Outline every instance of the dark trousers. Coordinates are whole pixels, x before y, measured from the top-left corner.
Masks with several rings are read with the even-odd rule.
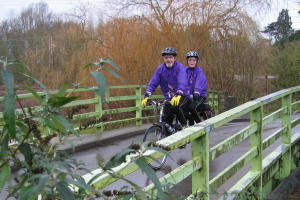
[[[183,96],[182,96],[179,102],[179,106],[173,106],[169,103],[171,102],[166,102],[164,106],[163,117],[163,121],[171,125],[173,122],[175,116],[176,116],[178,120],[183,127],[187,125],[187,122],[185,117],[184,110],[188,108],[187,107],[189,103],[190,100],[187,98]]]
[[[215,111],[211,108],[206,100],[196,108],[196,110],[201,116],[199,117],[203,117],[204,121],[205,120],[214,116],[215,116]]]
[[[199,123],[201,122],[200,116],[198,114],[196,110],[196,107],[197,105],[195,101],[191,101],[185,109],[184,108],[184,113],[189,125],[189,126],[194,125],[194,122]]]
[[[184,113],[189,125],[194,125],[195,121],[197,123],[201,122],[201,117],[205,120],[214,116],[215,114],[214,110],[209,106],[209,105],[205,98],[204,101],[198,102],[200,101],[195,100],[190,103],[184,111]]]

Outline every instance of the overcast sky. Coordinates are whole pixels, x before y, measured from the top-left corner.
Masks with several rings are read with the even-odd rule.
[[[293,28],[300,31],[300,14],[297,13],[300,9],[300,5],[296,3],[299,0],[273,0],[272,8],[270,10],[262,11],[259,14],[255,13],[249,9],[248,12],[258,23],[262,29],[270,23],[276,21],[279,13],[281,9],[285,8],[289,9],[289,14],[292,18]],[[100,9],[104,10],[104,4],[105,0],[44,0],[48,5],[51,11],[58,13],[71,12],[74,7],[79,6],[80,2],[89,3],[90,6],[95,17]],[[22,9],[26,7],[30,4],[39,2],[41,0],[0,0],[0,21],[10,18],[10,17],[18,15]]]

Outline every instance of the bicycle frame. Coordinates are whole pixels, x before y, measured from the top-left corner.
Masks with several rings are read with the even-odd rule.
[[[167,136],[166,124],[163,120],[163,116],[165,103],[169,102],[166,100],[165,100],[162,102],[156,102],[155,100],[151,100],[149,104],[153,106],[154,108],[154,110],[160,109],[159,116],[160,114],[159,119],[160,120],[152,125],[155,125],[160,126],[162,128],[163,132],[163,134]],[[178,129],[179,125],[180,126],[179,122],[177,118],[177,115],[176,118],[174,125],[172,122],[171,126],[175,129],[175,133],[176,132],[181,129]]]
[[[155,111],[157,111],[157,109],[161,110],[159,112],[159,121],[155,123],[152,124],[155,125],[156,125],[161,127],[164,135],[166,135],[166,128],[164,124],[163,119],[164,106],[166,102],[166,100],[165,100],[162,102],[157,102],[153,100],[150,101],[152,102],[148,103],[153,106]]]

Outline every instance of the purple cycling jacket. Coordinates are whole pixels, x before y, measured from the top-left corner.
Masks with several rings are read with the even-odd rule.
[[[172,67],[168,68],[165,63],[161,64],[156,70],[153,75],[151,81],[150,81],[146,90],[145,96],[149,96],[153,94],[156,88],[160,85],[161,89],[166,100],[170,100],[174,95],[184,95],[184,94],[186,87],[186,81],[185,68],[181,62],[175,61]]]
[[[192,94],[195,95],[199,95],[205,98],[207,98],[207,82],[206,77],[201,67],[197,66],[195,68],[191,68],[187,67],[186,70],[186,77],[188,82],[187,87],[187,92],[190,96]]]

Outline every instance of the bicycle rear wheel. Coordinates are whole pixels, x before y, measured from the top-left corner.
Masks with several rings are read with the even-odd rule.
[[[165,137],[164,133],[163,132],[162,127],[155,125],[152,126],[146,130],[143,140],[143,142],[155,142]],[[155,160],[154,160],[150,163],[149,164],[151,168],[155,170],[159,170],[164,164],[166,161],[167,155],[163,155],[163,156]]]

